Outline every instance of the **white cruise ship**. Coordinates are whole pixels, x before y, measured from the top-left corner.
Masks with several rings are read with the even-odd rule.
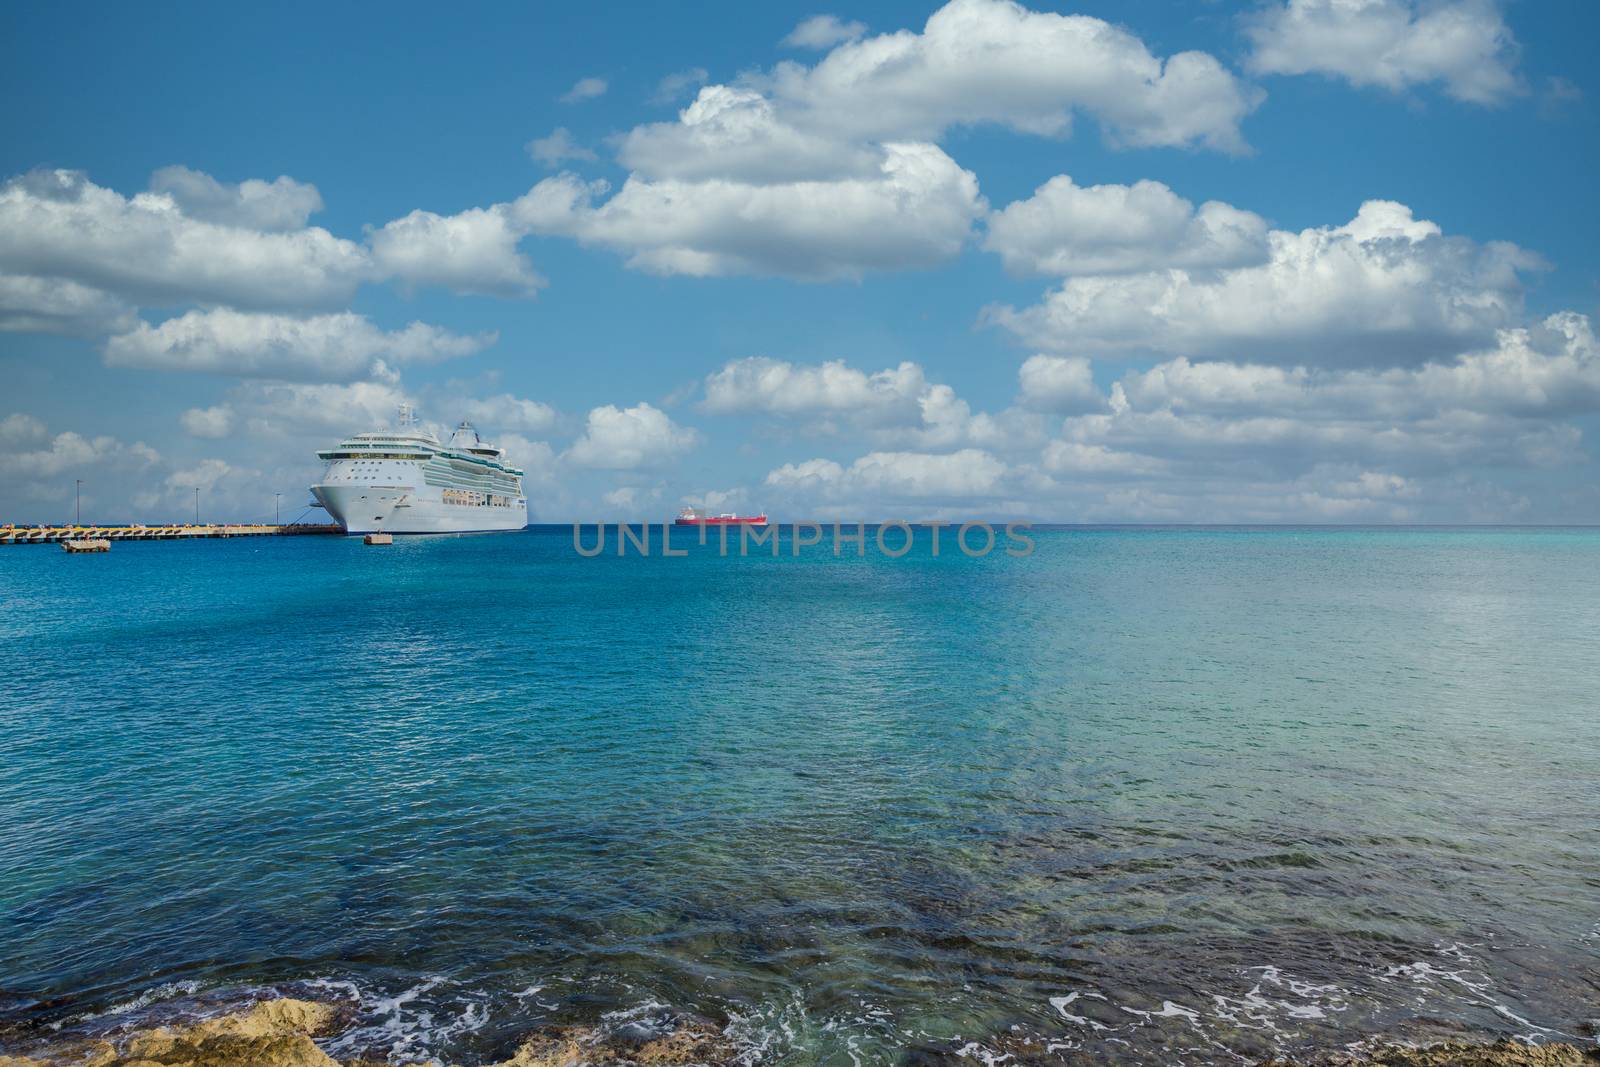
[[[320,483],[309,487],[322,506],[349,534],[383,533],[414,534],[519,530],[527,525],[527,505],[522,486],[523,471],[505,463],[503,451],[485,442],[465,420],[443,445],[433,433],[417,425],[410,406],[401,406],[398,428],[358,434],[317,455],[330,463]]]

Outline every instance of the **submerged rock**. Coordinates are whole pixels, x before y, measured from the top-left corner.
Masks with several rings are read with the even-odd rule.
[[[182,1025],[137,1029],[96,1038],[64,1039],[30,1049],[26,1055],[0,1053],[0,1067],[392,1067],[359,1058],[338,1062],[319,1047],[313,1038],[333,1036],[350,1021],[342,1008],[294,998],[258,1002],[249,1009]],[[486,1067],[728,1067],[737,1061],[736,1049],[718,1026],[700,1018],[678,1016],[648,1032],[613,1032],[583,1025],[538,1028],[523,1039],[510,1058]],[[1530,1045],[1506,1039],[1487,1045],[1455,1040],[1419,1047],[1381,1044],[1318,1056],[1266,1061],[1260,1067],[1600,1067],[1600,1048],[1581,1049],[1569,1044]],[[1061,1063],[1048,1045],[1022,1035],[1008,1034],[1000,1036],[995,1054],[1009,1066]],[[906,1049],[909,1064],[968,1062],[967,1049]]]
[[[340,1009],[324,1004],[291,998],[259,1002],[249,1009],[185,1025],[141,1029],[97,1039],[63,1041],[33,1049],[25,1056],[0,1054],[0,1067],[390,1067],[358,1058],[341,1064],[321,1049],[313,1039],[333,1035],[344,1021]],[[644,1037],[609,1035],[588,1027],[559,1027],[536,1031],[525,1039],[510,1059],[488,1067],[692,1067],[720,1067],[733,1062],[734,1049],[717,1027],[692,1019],[661,1035]]]
[[[0,1067],[338,1067],[337,1063],[317,1046],[312,1037],[331,1034],[339,1022],[339,1011],[328,1005],[302,1000],[282,999],[260,1002],[248,1010],[181,1026],[147,1029],[90,1041],[71,1041],[37,1050],[25,1057],[0,1055]]]
[[[1501,1040],[1490,1045],[1453,1041],[1419,1047],[1390,1046],[1358,1052],[1345,1052],[1295,1061],[1269,1061],[1261,1067],[1600,1067],[1600,1048],[1581,1049],[1569,1044],[1531,1045],[1511,1040]]]
[[[562,1027],[539,1031],[523,1041],[512,1058],[490,1067],[586,1067],[590,1065],[615,1065],[619,1067],[687,1067],[693,1065],[716,1067],[734,1062],[735,1050],[719,1030],[700,1022],[687,1022],[665,1035],[637,1041],[615,1036],[606,1037],[596,1030],[584,1027]]]

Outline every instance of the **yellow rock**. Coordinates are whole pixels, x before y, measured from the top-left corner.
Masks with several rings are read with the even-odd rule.
[[[1569,1044],[1532,1045],[1510,1040],[1503,1040],[1490,1044],[1449,1042],[1418,1048],[1395,1046],[1382,1048],[1354,1057],[1339,1053],[1336,1063],[1369,1067],[1600,1067],[1600,1050],[1582,1050]],[[1285,1061],[1269,1061],[1261,1067],[1294,1067]]]
[[[490,1067],[577,1067],[579,1063],[596,1062],[590,1057],[585,1057],[582,1038],[592,1037],[591,1032],[576,1028],[535,1035],[524,1041],[511,1059]]]
[[[80,1040],[74,1039],[48,1049],[42,1054],[48,1058],[38,1059],[0,1054],[0,1067],[30,1067],[35,1064],[41,1067],[106,1067],[118,1063],[119,1057],[111,1043],[101,1040]]]
[[[293,1035],[323,1036],[332,1032],[338,1014],[332,1006],[315,1002],[285,998],[260,1002],[247,1011],[204,1021],[188,1029],[188,1033],[195,1036],[228,1035],[244,1037],[259,1037]]]
[[[0,1067],[338,1067],[337,1062],[316,1046],[311,1036],[331,1033],[339,1017],[333,1006],[283,998],[259,1003],[248,1010],[207,1020],[188,1026],[158,1028],[136,1032],[122,1040],[120,1050],[108,1041],[65,1043],[46,1051],[42,1060],[0,1057]]]

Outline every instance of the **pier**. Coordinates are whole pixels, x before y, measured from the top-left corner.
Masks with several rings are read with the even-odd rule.
[[[111,541],[163,540],[184,540],[208,538],[319,535],[335,535],[344,533],[338,524],[164,524],[22,526],[0,525],[0,544],[25,544],[96,540]]]

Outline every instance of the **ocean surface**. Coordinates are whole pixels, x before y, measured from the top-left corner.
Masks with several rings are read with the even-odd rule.
[[[70,556],[54,547],[0,547],[0,1050],[38,1037],[209,1008],[266,989],[346,1000],[356,1021],[326,1046],[336,1055],[476,1064],[508,1055],[522,1033],[556,1023],[644,1033],[692,1016],[722,1026],[750,1065],[1036,1062],[1222,1063],[1423,1030],[1592,1042],[1600,1004],[1600,530],[1037,529],[1031,556],[931,554],[927,530],[903,559],[810,546],[800,556],[724,558],[679,530],[687,558],[580,557],[562,526],[507,535],[399,539],[386,549],[328,536],[115,545],[107,556]]]

